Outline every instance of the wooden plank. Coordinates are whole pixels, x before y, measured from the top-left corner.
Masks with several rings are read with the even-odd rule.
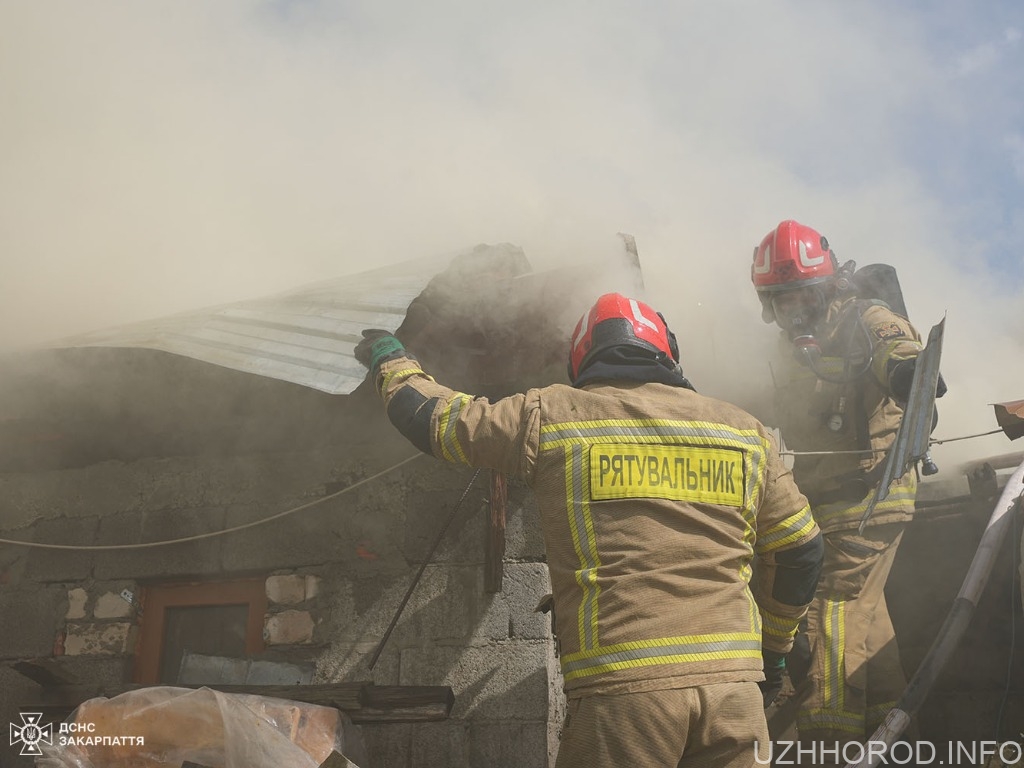
[[[11,664],[11,668],[41,686],[73,685],[79,682],[75,676],[52,658],[39,658],[35,659],[18,661]]]
[[[370,685],[365,688],[363,706],[357,711],[348,713],[355,724],[438,721],[447,719],[454,704],[454,694],[450,686],[382,686]]]
[[[174,687],[198,689],[204,687],[223,692],[256,695],[326,706],[345,711],[356,711],[362,706],[364,689],[373,683],[361,682],[312,685],[203,685],[195,684],[187,685],[175,684]],[[42,697],[45,706],[75,706],[91,698],[100,697],[112,698],[123,693],[154,687],[141,684],[118,686],[61,686],[44,689]]]
[[[414,707],[394,708],[384,710],[365,707],[355,711],[345,712],[355,725],[370,725],[393,724],[420,722],[436,722],[448,720],[451,707],[438,703],[427,705],[422,705]]]
[[[495,470],[491,470],[490,481],[490,518],[485,553],[484,588],[487,593],[501,593],[503,578],[503,563],[506,541],[507,480],[504,474]]]
[[[334,708],[344,712],[357,724],[372,724],[439,721],[447,719],[454,704],[454,694],[450,686],[377,686],[368,682],[348,682],[329,684],[281,686],[249,685],[179,685],[175,687],[199,688],[207,687],[217,691],[270,697]],[[152,687],[138,684],[123,686],[60,686],[44,689],[39,707],[51,712],[63,710],[69,711],[87,700],[98,697],[112,698],[122,693]]]

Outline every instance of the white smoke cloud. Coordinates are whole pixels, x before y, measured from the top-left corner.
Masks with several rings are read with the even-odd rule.
[[[780,219],[796,218],[825,232],[842,258],[896,265],[915,320],[924,333],[948,311],[943,434],[984,431],[995,424],[987,403],[1023,396],[1019,306],[1024,268],[1016,255],[1003,275],[985,275],[991,264],[963,224],[971,207],[936,195],[926,171],[970,166],[965,158],[915,156],[930,121],[962,122],[977,111],[969,90],[950,91],[949,68],[938,63],[918,17],[885,4],[720,3],[584,4],[245,2],[191,3],[96,0],[88,4],[12,3],[2,5],[0,175],[0,349],[217,303],[243,299],[407,258],[503,241],[521,244],[537,268],[584,255],[619,230],[636,236],[651,303],[664,312],[681,339],[685,368],[703,391],[741,400],[751,381],[770,387],[764,349],[774,343],[748,279],[751,249]],[[963,44],[957,71],[974,77],[995,54],[1012,55],[1018,38],[1009,33],[988,47]],[[978,131],[998,129],[996,99]],[[994,239],[1021,233],[1011,221]]]

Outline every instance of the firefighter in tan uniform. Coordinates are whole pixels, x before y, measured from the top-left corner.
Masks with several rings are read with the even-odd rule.
[[[909,393],[916,358],[922,348],[919,335],[906,318],[881,301],[857,297],[852,261],[841,269],[824,236],[790,219],[772,230],[755,250],[751,277],[762,301],[765,322],[776,322],[782,329],[782,375],[776,371],[776,418],[787,447],[797,452],[793,475],[812,505],[814,517],[825,537],[825,560],[819,586],[807,618],[811,689],[801,706],[797,721],[802,741],[846,742],[870,736],[904,689],[906,682],[883,590],[904,529],[913,514],[917,479],[913,470],[892,482],[886,498],[877,504],[862,537],[857,530],[883,470],[886,450],[892,445]]]
[[[679,368],[676,342],[661,316],[645,304],[618,294],[605,294],[580,321],[572,338],[569,372],[573,386],[553,385],[491,402],[438,385],[392,334],[367,330],[355,356],[368,366],[393,424],[419,449],[453,463],[492,468],[522,479],[534,489],[540,510],[554,599],[556,630],[570,710],[557,761],[558,768],[606,766],[754,766],[756,741],[762,757],[769,755],[763,706],[764,664],[775,679],[813,593],[822,557],[821,537],[806,501],[780,459],[769,432],[746,411],[695,393]]]

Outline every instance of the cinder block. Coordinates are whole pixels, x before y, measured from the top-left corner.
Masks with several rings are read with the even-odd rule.
[[[485,593],[483,587],[483,566],[442,564],[427,567],[406,608],[396,631],[398,642],[402,645],[418,645],[425,641],[471,641],[504,640],[509,637],[510,618],[508,602],[504,596]]]
[[[546,644],[538,641],[495,643],[475,647],[441,646],[405,649],[401,652],[400,684],[450,685],[456,698],[451,718],[456,719],[531,720],[547,717],[549,694]]]
[[[470,763],[470,746],[468,725],[464,722],[448,720],[435,723],[364,725],[360,727],[370,766],[374,768],[419,768],[423,766],[436,766],[446,768],[489,768],[485,763]]]
[[[0,552],[0,587],[8,588],[18,585],[24,576],[29,558],[28,549],[21,547],[12,547]],[[18,539],[17,532],[4,531],[0,535],[5,538]]]
[[[516,639],[527,639],[546,640],[551,637],[551,623],[549,614],[541,613],[535,610],[544,595],[551,591],[550,580],[547,566],[542,563],[505,563],[502,590],[503,597],[508,602],[511,622],[511,636]]]
[[[370,638],[366,641],[350,645],[335,643],[317,659],[314,683],[324,683],[344,681],[371,680],[380,685],[397,685],[399,680],[399,649],[391,643],[386,644],[373,669],[369,670],[369,661],[380,642],[379,638]]]
[[[524,485],[510,481],[509,487],[508,511],[506,517],[506,537],[505,558],[513,560],[539,560],[545,558],[545,547],[540,521],[540,515],[533,492]]]
[[[419,768],[410,762],[410,756],[414,726],[407,724],[384,724],[380,725],[366,725],[360,726],[364,744],[368,753],[369,765],[373,768]],[[416,738],[422,738],[421,734],[417,733]],[[440,765],[446,765],[443,761]]]
[[[72,582],[87,579],[91,574],[96,554],[83,550],[67,550],[34,548],[29,556],[27,575],[30,580],[40,582]],[[100,521],[97,517],[83,518],[70,518],[62,517],[38,521],[30,530],[32,535],[15,537],[37,542],[67,545],[95,543]]]
[[[20,658],[52,655],[56,632],[66,612],[67,591],[65,587],[37,585],[30,589],[22,588],[0,590],[0,615],[3,619],[3,628],[0,632],[0,658]]]
[[[470,726],[470,765],[492,768],[548,768],[549,759],[546,722],[539,720],[535,722],[472,722]]]
[[[128,549],[96,553],[94,573],[97,580],[134,580],[142,578],[170,578],[181,575],[191,576],[221,574],[220,551],[224,545],[222,537],[213,537],[165,546]],[[135,513],[105,517],[101,522],[96,543],[139,543],[176,540],[197,534],[221,530],[224,526],[224,512],[220,509],[181,509],[156,512],[143,516]]]
[[[342,514],[328,503],[292,516],[232,534],[231,546],[224,549],[222,564],[225,571],[240,571],[258,568],[287,570],[342,561],[353,563],[349,578],[363,571],[378,572],[389,567],[383,560],[391,536],[385,533],[367,533],[364,524],[364,509],[353,515]],[[248,507],[235,506],[229,509],[226,523],[229,527],[255,521],[292,506],[313,500],[309,498],[281,501],[280,507],[269,508],[264,505]],[[392,522],[379,519],[369,524],[377,528]],[[365,550],[370,554],[364,559],[359,554]]]
[[[10,732],[8,723],[19,725],[23,723],[20,712],[32,710],[31,705],[41,701],[41,689],[38,684],[5,665],[0,665],[0,724],[5,724],[0,744],[0,766],[7,768],[31,768],[34,764],[33,758],[19,756],[22,745],[20,741],[12,745],[8,736]],[[54,723],[53,727],[53,736],[57,736],[58,725]],[[43,723],[53,723],[52,717],[45,717]]]
[[[446,766],[446,768],[470,768],[487,765],[486,763],[475,763],[470,760],[471,749],[469,725],[463,721],[450,719],[436,724],[422,724],[413,729],[409,752],[409,766]],[[428,727],[434,725],[442,727]]]

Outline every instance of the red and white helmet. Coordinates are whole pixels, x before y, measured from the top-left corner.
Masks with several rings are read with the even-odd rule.
[[[601,352],[616,346],[631,346],[649,351],[656,359],[679,361],[678,349],[674,334],[669,330],[663,316],[644,303],[617,293],[611,293],[600,296],[590,310],[581,317],[572,335],[569,362],[569,377],[571,382],[575,382],[580,373],[593,358]]]
[[[755,248],[751,273],[753,284],[758,292],[775,292],[822,282],[833,277],[839,265],[825,237],[815,230],[792,220],[785,220],[764,237],[759,246]]]
[[[785,220],[768,233],[754,250],[751,272],[752,281],[762,303],[762,319],[768,323],[782,320],[773,304],[773,298],[786,291],[818,285],[814,291],[819,313],[825,303],[825,284],[836,277],[838,262],[825,237],[815,230],[792,220]]]

